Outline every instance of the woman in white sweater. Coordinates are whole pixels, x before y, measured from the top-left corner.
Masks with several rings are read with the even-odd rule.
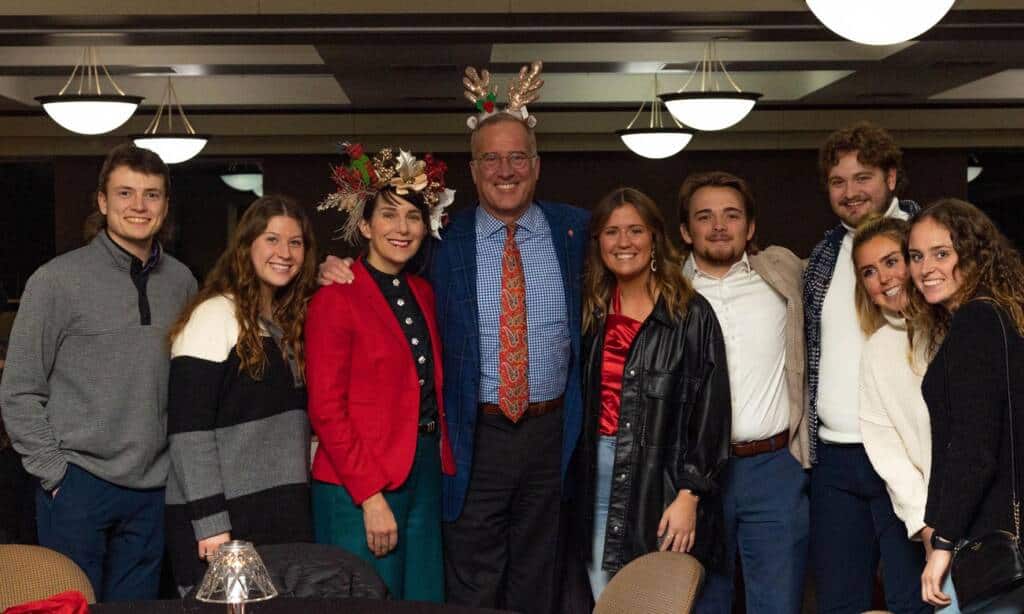
[[[874,469],[884,480],[896,515],[905,523],[908,538],[924,541],[926,553],[930,554],[930,529],[923,524],[931,459],[931,439],[929,414],[921,392],[921,381],[927,365],[919,353],[913,350],[902,313],[907,303],[907,293],[915,291],[907,282],[908,274],[905,257],[908,226],[905,221],[891,218],[872,217],[859,226],[854,237],[852,253],[858,281],[856,292],[857,311],[863,332],[870,337],[864,347],[860,368],[859,400],[860,424],[865,449]]]

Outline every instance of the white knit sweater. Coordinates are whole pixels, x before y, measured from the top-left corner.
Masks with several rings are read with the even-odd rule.
[[[896,515],[905,523],[909,537],[916,538],[923,527],[931,460],[931,438],[929,414],[920,390],[924,368],[918,374],[911,365],[905,321],[887,315],[888,324],[873,334],[865,344],[861,359],[859,391],[859,421],[865,449],[875,470],[885,481]]]

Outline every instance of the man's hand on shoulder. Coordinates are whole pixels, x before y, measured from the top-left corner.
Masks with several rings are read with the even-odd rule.
[[[328,255],[326,259],[319,265],[318,282],[320,285],[325,286],[336,283],[341,284],[349,284],[353,282],[354,278],[352,270],[353,259],[349,258],[338,258],[332,255]]]

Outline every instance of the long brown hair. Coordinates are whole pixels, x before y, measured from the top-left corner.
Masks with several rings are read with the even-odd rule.
[[[907,222],[899,218],[885,217],[878,214],[869,214],[858,226],[853,238],[851,254],[854,260],[855,274],[857,279],[855,289],[855,301],[858,318],[861,329],[865,335],[871,335],[885,324],[885,319],[879,306],[874,303],[868,295],[861,278],[860,272],[856,270],[856,252],[864,244],[877,237],[884,237],[890,239],[900,247],[900,257],[906,261],[907,241],[909,226]],[[904,291],[910,292],[909,284],[905,283]]]
[[[695,292],[692,286],[683,275],[680,255],[668,238],[663,216],[652,199],[637,189],[629,187],[621,187],[612,191],[601,199],[592,212],[589,228],[591,239],[588,243],[584,274],[583,329],[586,333],[595,331],[599,322],[608,313],[612,289],[617,285],[614,275],[607,269],[601,257],[600,243],[597,237],[615,210],[626,205],[632,205],[651,231],[654,251],[653,257],[656,270],[651,273],[651,295],[664,297],[667,309],[672,316],[681,320],[685,316],[687,307]]]
[[[951,298],[950,304],[957,306],[977,297],[992,301],[1008,313],[1019,333],[1024,335],[1024,264],[1019,253],[996,227],[989,217],[970,203],[958,199],[946,198],[929,205],[911,220],[911,228],[926,219],[931,219],[948,230],[957,258],[955,270],[963,281]],[[952,311],[941,304],[928,304],[920,293],[911,293],[907,315],[926,340],[928,356],[933,356],[947,333],[952,319]]]
[[[304,261],[299,273],[291,283],[275,291],[272,308],[273,320],[283,330],[282,351],[290,350],[299,366],[300,374],[304,374],[303,328],[307,304],[316,288],[317,255],[315,237],[310,220],[303,208],[290,198],[279,195],[268,195],[255,200],[243,215],[228,245],[205,280],[203,286],[172,327],[169,336],[172,341],[182,330],[189,320],[195,308],[204,301],[225,294],[233,299],[239,330],[236,352],[240,359],[240,371],[245,371],[254,379],[262,379],[266,363],[260,324],[261,284],[252,264],[251,245],[266,229],[271,218],[278,216],[287,216],[297,221],[302,229],[304,245]]]

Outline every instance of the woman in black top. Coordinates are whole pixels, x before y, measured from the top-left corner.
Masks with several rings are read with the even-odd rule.
[[[1024,444],[1024,381],[1014,375],[1024,371],[1024,266],[1019,255],[986,215],[967,202],[944,198],[913,218],[909,238],[908,260],[913,281],[920,293],[911,293],[911,315],[917,338],[932,359],[921,386],[931,417],[933,459],[925,518],[926,524],[933,530],[932,551],[922,577],[922,598],[947,613],[960,611],[948,573],[954,544],[1000,529],[1014,531],[1011,501],[1011,442],[1008,429],[1008,394],[1012,396],[1014,435],[1019,450]],[[970,605],[988,612],[1024,612],[1024,595],[1019,591],[982,604]]]
[[[706,566],[717,566],[723,559],[719,474],[728,459],[730,440],[730,392],[723,336],[712,307],[683,276],[680,258],[668,239],[665,224],[655,202],[633,188],[620,188],[605,196],[593,211],[584,280],[583,363],[585,422],[575,461],[579,473],[575,524],[580,553],[588,565],[592,594],[596,599],[611,576],[631,560],[654,550],[689,552]]]

